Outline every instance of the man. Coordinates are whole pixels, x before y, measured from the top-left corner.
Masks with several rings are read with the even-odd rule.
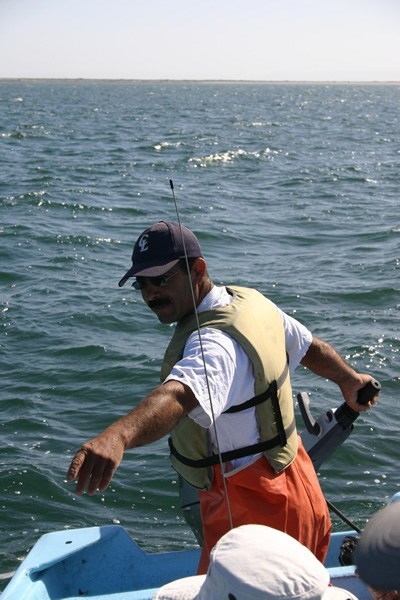
[[[67,477],[77,481],[76,491],[79,495],[87,488],[89,495],[106,489],[122,459],[124,451],[154,441],[171,432],[170,444],[172,465],[189,483],[199,488],[204,540],[199,573],[206,573],[211,548],[230,528],[249,523],[264,524],[286,532],[306,546],[322,561],[327,551],[331,527],[328,511],[313,466],[296,433],[288,364],[292,371],[300,362],[315,373],[336,382],[350,407],[358,411],[365,410],[374,403],[375,397],[366,407],[357,404],[357,393],[372,377],[356,373],[331,346],[315,337],[302,325],[281,311],[271,302],[256,291],[245,288],[215,286],[209,276],[198,240],[190,230],[175,223],[159,222],[146,229],[138,238],[132,254],[132,266],[118,284],[123,286],[129,278],[135,277],[134,288],[140,289],[145,302],[163,324],[178,323],[165,355],[161,375],[162,383],[134,409],[80,448],[72,461]]]

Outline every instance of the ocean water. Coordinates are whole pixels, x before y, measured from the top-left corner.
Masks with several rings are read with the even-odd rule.
[[[393,494],[400,491],[399,461],[400,253],[400,130],[399,115],[400,85],[354,85],[95,82],[0,82],[0,235],[1,326],[0,573],[15,569],[33,543],[46,531],[120,522],[146,550],[179,549],[196,543],[180,512],[176,477],[169,465],[166,440],[128,452],[109,489],[95,497],[77,497],[64,477],[75,449],[141,400],[157,384],[161,358],[173,330],[160,324],[129,285],[119,290],[117,282],[129,266],[133,242],[142,230],[159,219],[177,220],[168,181],[172,177],[181,220],[199,236],[213,281],[254,286],[330,343],[359,371],[374,374],[384,388],[377,408],[359,417],[348,441],[321,467],[320,480],[327,497],[360,527]],[[314,416],[341,403],[338,387],[300,367],[293,376],[293,392],[309,391]],[[333,514],[334,528],[343,526]]]

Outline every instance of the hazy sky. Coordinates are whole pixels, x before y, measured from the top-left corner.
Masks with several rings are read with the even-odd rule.
[[[171,79],[317,80],[400,80],[400,0],[106,0],[0,0],[0,77]]]

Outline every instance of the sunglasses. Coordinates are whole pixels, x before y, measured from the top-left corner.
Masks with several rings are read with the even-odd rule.
[[[158,287],[165,287],[170,279],[182,270],[180,268],[173,273],[167,276],[164,275],[152,277],[138,276],[134,282],[132,283],[132,287],[136,290],[142,290],[146,288],[149,283],[153,286]]]

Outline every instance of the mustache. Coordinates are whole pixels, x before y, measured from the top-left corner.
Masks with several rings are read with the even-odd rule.
[[[161,299],[158,299],[150,301],[149,301],[148,305],[150,309],[155,309],[160,308],[169,304],[170,304],[170,300],[165,298]]]

